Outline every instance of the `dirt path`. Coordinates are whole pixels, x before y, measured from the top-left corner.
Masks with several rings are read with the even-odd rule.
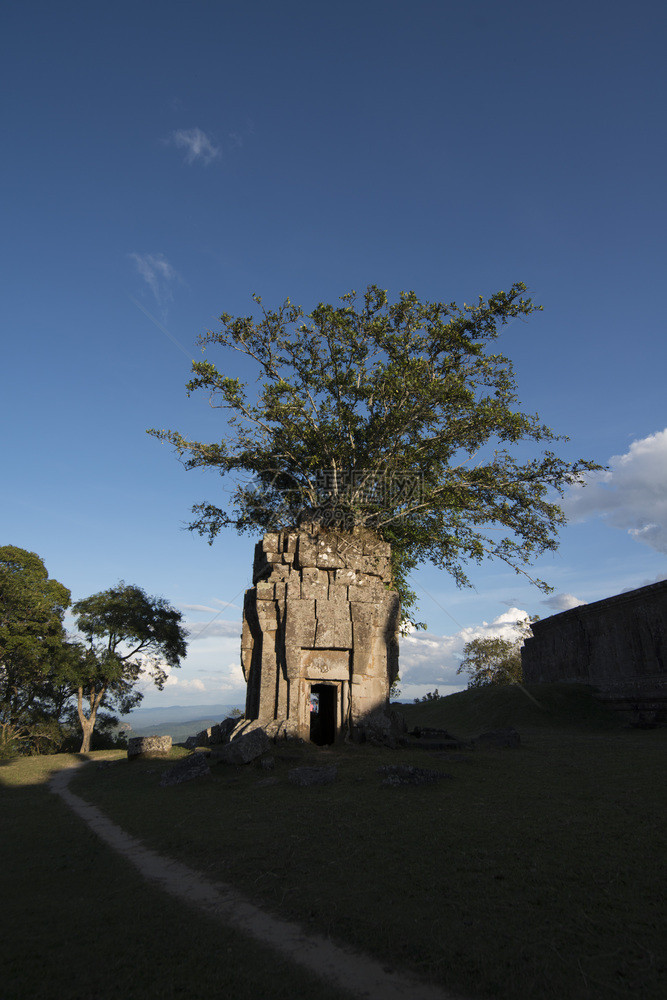
[[[350,948],[338,945],[319,935],[305,931],[298,924],[272,916],[249,902],[236,890],[222,883],[209,881],[187,866],[151,851],[113,822],[98,809],[71,792],[67,786],[79,764],[59,772],[50,782],[50,787],[102,840],[132,863],[144,877],[191,906],[195,906],[269,946],[328,982],[355,995],[372,1000],[464,1000],[458,996],[427,985],[408,975],[387,970],[381,963]]]

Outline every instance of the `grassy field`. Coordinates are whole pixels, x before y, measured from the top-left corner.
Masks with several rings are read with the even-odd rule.
[[[212,778],[169,788],[158,786],[163,762],[122,762],[102,770],[86,768],[70,787],[159,851],[240,888],[261,905],[435,982],[469,996],[504,1000],[630,997],[651,1000],[665,995],[665,821],[664,778],[667,730],[628,730],[584,692],[558,686],[527,689],[543,706],[538,708],[519,688],[471,691],[433,702],[403,707],[410,724],[440,726],[465,737],[488,727],[514,724],[522,736],[521,748],[438,754],[352,745],[329,748],[282,746],[273,751],[276,768],[214,766]],[[152,941],[171,930],[174,940],[189,934],[196,918],[178,921],[176,906],[140,884],[51,798],[62,845],[84,849],[97,892],[95,908],[65,902],[67,878],[42,857],[50,842],[33,801],[37,863],[45,883],[57,876],[61,888],[49,893],[51,922],[58,905],[66,905],[77,927],[101,922],[98,907],[112,905],[113,938],[121,929],[118,871],[123,871],[130,912],[168,914]],[[434,784],[417,787],[382,787],[378,765],[400,762],[432,767],[452,776]],[[301,788],[288,784],[287,771],[298,763],[337,763],[339,780],[328,786]],[[22,785],[14,791],[22,811],[29,807],[31,789],[44,800],[43,787]],[[194,935],[203,956],[211,953],[206,930]],[[138,954],[141,936],[126,928],[125,936]],[[234,940],[229,956],[250,946]],[[26,934],[23,961],[32,953],[32,942]],[[293,980],[292,996],[301,996]],[[278,995],[259,990],[254,996]]]
[[[342,1000],[342,995],[269,951],[195,910],[190,911],[165,894],[143,882],[129,864],[112,852],[45,786],[52,773],[78,759],[67,755],[26,758],[0,767],[0,842],[3,862],[0,883],[3,928],[0,937],[0,994],[4,1000],[203,1000],[224,996],[254,1000],[286,1000],[315,995],[331,1000]],[[90,754],[97,761],[118,756],[113,751]]]

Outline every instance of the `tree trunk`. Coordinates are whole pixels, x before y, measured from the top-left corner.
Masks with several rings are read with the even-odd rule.
[[[83,737],[79,753],[88,753],[90,750],[91,739],[94,727],[94,718],[89,719],[84,719],[82,723]]]
[[[77,710],[83,736],[80,753],[88,753],[90,750],[91,739],[95,723],[97,710],[103,698],[106,691],[106,686],[103,686],[97,694],[94,688],[91,688],[89,695],[91,710],[89,718],[86,718],[83,712],[83,688],[79,687],[77,691]]]

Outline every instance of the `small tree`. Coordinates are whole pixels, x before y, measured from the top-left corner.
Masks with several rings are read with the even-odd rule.
[[[183,615],[162,598],[149,596],[139,587],[126,585],[122,580],[117,586],[77,602],[73,607],[78,629],[87,641],[86,649],[80,647],[78,663],[74,666],[74,677],[79,676],[76,685],[77,713],[83,736],[80,752],[87,752],[100,707],[114,707],[125,714],[144,697],[134,688],[142,671],[150,676],[160,691],[168,676],[161,663],[177,668],[186,652],[185,631],[180,622]],[[88,716],[84,711],[84,698],[88,704]]]
[[[222,313],[222,332],[208,332],[199,343],[238,351],[258,366],[261,389],[255,395],[239,380],[207,360],[194,362],[187,392],[205,390],[212,405],[227,411],[229,434],[214,444],[190,441],[177,431],[148,431],[173,445],[187,468],[211,467],[234,483],[230,510],[208,501],[196,504],[191,528],[213,539],[228,524],[243,532],[293,526],[304,513],[347,531],[358,525],[368,526],[391,544],[394,585],[400,593],[405,625],[417,597],[406,582],[411,568],[428,560],[452,574],[458,586],[469,585],[464,563],[497,557],[521,573],[533,557],[557,547],[556,532],[566,519],[552,497],[599,465],[589,461],[566,462],[549,450],[522,461],[511,453],[517,443],[563,441],[535,416],[518,410],[511,360],[488,349],[505,323],[540,309],[522,295],[526,287],[521,282],[474,305],[420,302],[414,292],[402,293],[394,304],[378,286],[369,286],[359,304],[355,292],[342,296],[340,307],[320,303],[308,316],[288,299],[276,310],[264,310],[260,297],[252,297],[262,312],[259,320]],[[552,589],[543,581],[532,580],[542,590]]]
[[[65,640],[63,618],[70,601],[70,591],[56,580],[50,578],[42,560],[37,554],[15,546],[0,546],[0,744],[10,739],[24,746],[33,745],[31,734],[40,714],[36,708],[40,693]],[[47,729],[42,725],[34,737],[40,745],[49,742],[50,736],[45,736]]]
[[[525,639],[530,633],[530,624],[539,618],[535,616],[516,623],[518,634],[516,638],[511,639],[499,637],[482,637],[471,640],[464,647],[464,657],[456,673],[469,673],[468,689],[492,684],[496,685],[518,683],[523,681],[521,654],[520,651]]]

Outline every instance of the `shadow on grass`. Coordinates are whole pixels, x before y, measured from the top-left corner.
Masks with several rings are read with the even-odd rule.
[[[0,774],[1,839],[4,863],[0,880],[4,931],[0,939],[0,967],[2,971],[2,996],[8,1000],[82,1000],[89,997],[106,1000],[176,997],[204,1000],[227,994],[249,1000],[264,997],[280,1000],[313,995],[331,1000],[340,1000],[342,995],[219,922],[181,904],[146,884],[128,863],[116,856],[46,787],[53,773],[82,759],[103,760],[119,755],[111,752],[26,758],[4,765]]]
[[[461,698],[416,706],[412,724],[444,726],[460,736],[488,727],[515,724],[523,736],[520,748],[427,756],[423,751],[349,745],[325,747],[277,745],[272,751],[274,767],[214,765],[212,777],[166,789],[158,785],[163,762],[139,762],[82,774],[71,787],[148,845],[244,892],[260,905],[463,995],[513,1000],[534,996],[546,1000],[607,1000],[611,996],[660,998],[666,993],[664,947],[665,801],[658,791],[667,755],[667,731],[628,731],[583,693],[556,691],[540,693],[553,719],[536,725],[531,699],[487,698],[485,712]],[[377,772],[379,765],[401,762],[449,772],[453,780],[420,787],[384,787]],[[288,783],[288,770],[298,764],[337,764],[335,784],[303,789]]]

